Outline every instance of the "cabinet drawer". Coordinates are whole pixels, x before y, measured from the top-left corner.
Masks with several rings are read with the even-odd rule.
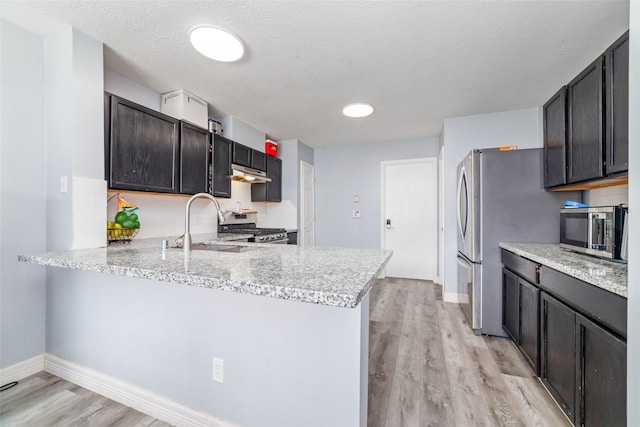
[[[501,259],[504,266],[521,276],[531,283],[538,284],[538,275],[537,270],[538,264],[506,250],[501,248]]]
[[[579,280],[547,267],[542,266],[540,270],[540,287],[573,308],[611,329],[625,339],[627,335],[627,299],[623,297]]]

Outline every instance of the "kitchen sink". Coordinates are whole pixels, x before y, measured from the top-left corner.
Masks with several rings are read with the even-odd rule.
[[[192,244],[191,249],[194,250],[205,250],[212,251],[231,252],[236,253],[245,252],[258,249],[254,247],[235,245],[230,245],[208,244],[201,243],[199,244]]]

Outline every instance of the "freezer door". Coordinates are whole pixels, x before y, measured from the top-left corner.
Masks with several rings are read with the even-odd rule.
[[[482,323],[482,298],[481,294],[482,278],[482,269],[481,265],[472,263],[465,257],[458,253],[457,262],[457,270],[458,290],[464,289],[467,293],[468,301],[461,304],[464,314],[472,328],[473,332],[477,335],[481,335]]]
[[[479,246],[480,241],[479,212],[476,211],[479,194],[479,181],[476,177],[479,171],[479,153],[471,152],[461,163],[458,167],[457,206],[457,223],[458,251],[471,260],[475,262],[481,262],[481,257]]]

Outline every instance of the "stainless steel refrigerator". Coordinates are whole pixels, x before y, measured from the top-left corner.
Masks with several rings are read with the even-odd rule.
[[[463,310],[475,334],[506,336],[502,328],[502,268],[498,242],[559,243],[559,213],[566,200],[582,201],[582,191],[562,192],[548,192],[543,187],[543,149],[503,150],[493,149],[473,149],[458,166],[457,207],[458,248],[457,265],[458,292],[467,291],[468,303],[463,303]]]

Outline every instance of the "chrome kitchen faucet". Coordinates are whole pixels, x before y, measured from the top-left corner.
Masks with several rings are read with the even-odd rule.
[[[219,222],[223,222],[224,218],[219,204],[217,200],[211,195],[207,193],[197,193],[190,198],[187,203],[185,209],[185,231],[183,239],[183,249],[185,254],[189,254],[191,245],[190,226],[190,208],[192,203],[195,199],[202,198],[207,198],[211,200],[214,204],[216,208]]]

